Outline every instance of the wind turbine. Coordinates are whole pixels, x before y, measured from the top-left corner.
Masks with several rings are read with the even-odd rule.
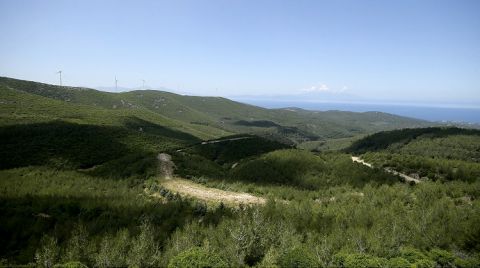
[[[62,86],[62,71],[60,70],[57,72],[59,75],[60,86]]]
[[[142,79],[143,84],[142,85],[142,89],[145,90],[145,80]]]
[[[118,91],[118,81],[116,75],[115,78],[115,91]]]

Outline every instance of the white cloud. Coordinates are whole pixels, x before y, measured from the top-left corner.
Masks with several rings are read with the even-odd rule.
[[[306,92],[323,92],[330,91],[330,89],[327,85],[323,84],[317,84],[319,85],[314,85],[307,88],[302,89],[301,91]]]
[[[322,83],[318,83],[320,84],[313,85],[309,87],[301,89],[300,91],[304,93],[321,92],[322,92],[341,93],[347,91],[348,89],[347,85],[346,87],[345,85],[340,88],[332,88]]]

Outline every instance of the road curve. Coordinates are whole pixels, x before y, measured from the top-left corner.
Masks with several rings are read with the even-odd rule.
[[[407,175],[403,173],[401,173],[389,168],[384,168],[385,171],[389,173],[394,175],[399,176],[405,180],[407,182],[409,182],[420,183],[421,181],[417,179]],[[352,161],[358,163],[362,164],[370,168],[373,168],[373,165],[370,163],[366,162],[359,157],[353,156],[351,156]]]

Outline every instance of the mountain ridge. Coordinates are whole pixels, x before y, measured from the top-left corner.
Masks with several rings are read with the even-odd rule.
[[[10,78],[0,77],[0,87],[9,88],[15,91],[56,100],[69,104],[85,105],[100,108],[109,112],[116,111],[143,111],[169,119],[194,129],[200,128],[209,131],[228,134],[235,133],[252,133],[285,137],[295,143],[301,143],[307,141],[349,137],[378,131],[412,127],[421,127],[431,125],[431,122],[379,112],[358,113],[342,111],[313,111],[297,108],[291,108],[269,109],[234,101],[223,97],[211,97],[189,96],[163,91],[151,90],[138,90],[114,93],[110,92],[104,92],[88,88],[58,86]],[[271,121],[267,126],[257,125],[257,121]],[[252,124],[238,124],[243,121],[247,121]]]

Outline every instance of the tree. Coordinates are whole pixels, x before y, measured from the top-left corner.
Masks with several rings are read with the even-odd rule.
[[[35,254],[35,260],[38,266],[42,267],[46,267],[48,268],[53,267],[56,262],[57,262],[59,253],[59,249],[57,244],[57,240],[53,237],[46,235],[44,236],[43,236],[40,243],[41,247]]]
[[[95,257],[95,262],[98,267],[126,266],[126,257],[129,247],[130,240],[130,236],[128,230],[124,229],[119,231],[115,236],[109,235],[104,236],[100,244],[100,247]]]
[[[153,227],[150,223],[145,221],[140,227],[140,232],[138,236],[133,240],[126,262],[129,266],[138,267],[152,266],[158,261],[159,251],[158,246],[154,239],[154,232]]]
[[[85,251],[88,247],[88,233],[84,226],[79,223],[74,229],[65,249],[64,261],[85,261],[88,257],[88,252]]]

